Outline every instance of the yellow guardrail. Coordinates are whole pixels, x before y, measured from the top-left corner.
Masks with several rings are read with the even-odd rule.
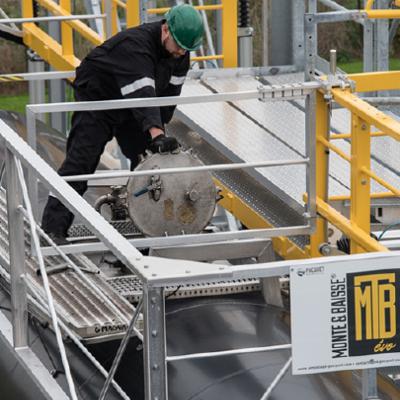
[[[103,42],[103,38],[80,20],[66,20],[61,22],[61,39],[59,43],[33,22],[23,23],[23,42],[57,70],[70,70],[75,69],[81,61],[75,56],[73,35],[75,31],[95,47]],[[194,7],[200,10],[209,11],[222,11],[222,41],[223,53],[216,55],[193,57],[193,61],[222,60],[224,67],[237,67],[238,60],[237,51],[237,18],[238,14],[237,3],[230,0],[221,0],[220,4]],[[117,33],[119,13],[121,9],[126,13],[127,28],[140,24],[140,0],[111,0],[111,34]],[[37,0],[37,4],[53,16],[71,16],[71,0],[60,0],[59,4],[52,0]],[[22,0],[22,17],[27,18],[33,18],[33,9],[32,0]],[[168,8],[148,9],[148,14],[163,14],[168,11]],[[105,0],[102,0],[103,13],[106,9]]]
[[[310,254],[318,255],[318,246],[325,241],[326,224],[328,221],[339,228],[351,241],[351,253],[357,253],[367,251],[389,251],[370,236],[370,207],[371,198],[400,197],[400,190],[377,175],[371,168],[371,137],[389,136],[400,143],[400,122],[379,110],[357,96],[348,89],[332,89],[333,100],[351,112],[351,133],[331,134],[329,130],[328,118],[329,106],[324,97],[324,93],[318,91],[317,98],[316,142],[317,176],[317,211],[322,217],[317,225],[317,229],[311,240]],[[343,159],[350,164],[350,196],[333,196],[328,198],[328,192],[326,176],[328,168],[328,151],[333,151]],[[360,86],[361,91],[367,90],[367,82],[376,90],[400,89],[400,85],[392,78],[399,76],[399,72],[388,73],[384,72],[349,75],[349,79],[354,79],[357,90]],[[350,200],[350,219],[346,218],[328,205],[328,201]],[[351,145],[350,155],[346,153],[331,142],[339,139],[350,139]],[[382,193],[370,193],[370,186],[371,178],[389,191]],[[379,132],[371,132],[371,127],[375,127]]]

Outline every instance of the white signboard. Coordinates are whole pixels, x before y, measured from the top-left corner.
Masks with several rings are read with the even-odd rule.
[[[293,357],[293,374],[306,374],[356,369],[375,368],[400,365],[400,257],[398,253],[377,254],[342,257],[321,258],[318,264],[314,259],[312,263],[290,267],[290,275],[292,345]]]

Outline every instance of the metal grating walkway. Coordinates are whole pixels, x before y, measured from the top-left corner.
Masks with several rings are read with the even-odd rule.
[[[59,256],[49,256],[44,259],[46,269],[57,267],[62,267],[60,272],[49,274],[49,282],[58,316],[76,333],[83,338],[89,338],[114,335],[125,331],[126,324],[117,318],[114,311],[104,301],[87,283],[83,281],[76,272],[68,268],[64,260]],[[72,255],[71,259],[85,274],[88,278],[113,304],[129,321],[133,311],[132,306],[112,288],[96,266],[86,257],[82,255]],[[0,259],[4,267],[9,270],[8,238],[8,228],[5,190],[0,189]],[[41,277],[37,274],[38,264],[36,260],[30,253],[30,232],[26,222],[25,231],[25,241],[26,267],[30,284],[42,294],[42,298],[46,298],[42,286]]]
[[[296,100],[264,103],[257,100],[245,100],[228,103],[182,105],[178,107],[180,117],[190,128],[197,131],[222,154],[234,162],[250,162],[266,160],[303,158],[305,153],[305,104],[304,100]],[[275,85],[304,82],[304,73],[298,73],[259,76],[232,74],[219,72],[213,77],[211,72],[201,78],[187,79],[183,89],[183,95],[195,95],[239,91],[256,90],[260,84]],[[257,169],[252,175],[270,192],[295,209],[303,205],[302,196],[305,190],[305,167],[289,166],[287,167]],[[391,144],[392,139],[387,137],[373,137],[371,169],[389,183],[396,187],[400,187],[400,178],[398,160]],[[350,166],[335,153],[331,151],[329,177],[330,195],[348,195],[350,184]],[[332,113],[332,132],[350,133],[350,113],[343,109],[335,109]],[[350,153],[350,144],[346,139],[335,140],[335,145],[348,154]],[[387,191],[381,186],[372,180],[371,191],[376,192]]]

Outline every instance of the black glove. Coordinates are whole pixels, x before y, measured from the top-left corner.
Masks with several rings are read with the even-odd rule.
[[[177,149],[179,146],[179,142],[173,137],[168,137],[163,134],[157,136],[150,142],[149,149],[154,153],[161,153],[170,152]]]

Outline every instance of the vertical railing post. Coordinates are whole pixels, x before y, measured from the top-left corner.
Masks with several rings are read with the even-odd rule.
[[[328,183],[329,161],[329,152],[322,140],[329,140],[330,130],[330,116],[329,103],[322,92],[317,91],[316,96],[316,120],[315,125],[316,133],[316,148],[315,152],[316,162],[315,174],[316,180],[316,197],[326,201],[328,197]],[[316,228],[315,233],[310,236],[310,256],[315,257],[320,256],[319,248],[322,243],[326,243],[327,239],[327,221],[321,217],[317,217],[316,222]]]
[[[167,385],[166,346],[165,317],[165,309],[164,288],[155,288],[144,284],[144,290],[143,294],[144,298],[143,306],[144,322],[143,340],[144,350],[145,400],[167,400],[168,396]]]
[[[138,26],[140,23],[140,0],[127,0],[126,3],[126,20],[127,28],[132,28],[130,27]]]
[[[307,212],[308,222],[311,227],[311,229],[314,233],[316,226],[316,220],[317,216],[316,209],[316,138],[316,90],[314,92],[308,95],[305,102],[306,106],[306,113],[305,115],[306,119],[305,123],[306,129],[306,156],[309,160],[309,164],[307,165],[306,178],[307,202]]]
[[[37,177],[32,169],[28,169],[28,190],[32,207],[33,214],[36,220],[37,220],[39,214],[38,207],[38,188]],[[31,148],[35,151],[37,147],[36,128],[36,117],[35,113],[30,110],[28,105],[26,108],[27,140],[27,141]]]
[[[24,231],[24,223],[22,213],[17,209],[23,202],[22,192],[15,161],[14,156],[10,150],[6,148],[6,165],[7,187],[7,202],[8,224],[9,249],[10,259],[11,295],[12,320],[14,347],[26,347],[28,344],[28,325],[27,296],[25,274],[25,254]]]
[[[62,54],[65,56],[70,56],[74,55],[73,36],[73,30],[71,26],[70,26],[65,22],[61,22],[61,36]],[[71,0],[60,0],[60,5],[63,9],[69,13],[71,13]]]
[[[31,0],[22,0],[21,8],[23,18],[32,18],[33,16],[33,1]]]
[[[118,12],[118,8],[117,4],[115,0],[111,0],[111,29],[112,35],[114,35],[119,32],[119,27]]]
[[[365,168],[370,169],[370,125],[355,114],[352,114],[351,145],[351,197],[350,218],[351,222],[369,234],[370,232],[370,177],[362,170]],[[364,249],[355,242],[351,240],[351,253],[357,253],[364,252]]]
[[[113,22],[112,20],[113,16],[112,8],[113,8],[112,0],[103,0],[103,8],[105,15],[106,13],[105,24],[105,38],[107,39],[111,38],[112,34],[113,34],[112,30]]]
[[[226,68],[234,68],[238,66],[238,8],[237,1],[225,0],[220,0],[223,7],[222,12],[222,48],[224,57],[223,66]]]

